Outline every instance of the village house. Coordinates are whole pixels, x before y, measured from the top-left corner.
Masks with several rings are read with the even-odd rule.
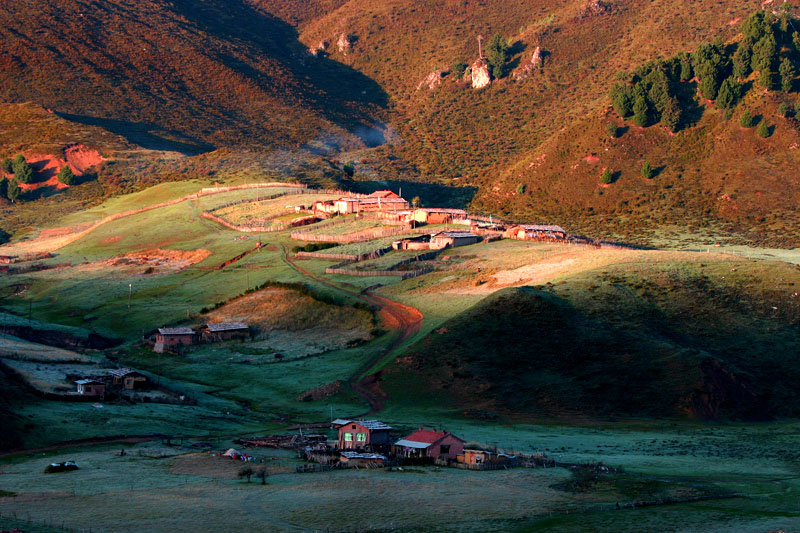
[[[197,334],[190,327],[179,327],[175,328],[158,328],[156,338],[155,351],[163,351],[164,347],[169,347],[183,345],[192,345],[197,343]]]
[[[395,241],[391,245],[394,250],[425,250],[430,249],[430,244],[431,236],[428,234],[424,234],[419,236]]]
[[[127,390],[139,390],[147,388],[149,384],[149,379],[143,373],[127,368],[120,368],[122,369],[111,370],[110,374],[112,378],[112,384],[116,386],[120,386]]]
[[[74,381],[77,387],[77,392],[79,395],[92,396],[104,396],[105,390],[105,384],[101,381],[93,379],[82,379]]]
[[[201,337],[204,342],[216,342],[234,339],[242,339],[250,336],[249,328],[246,324],[239,322],[224,322],[222,323],[215,323],[207,324],[201,328]]]
[[[405,199],[398,197],[390,197],[386,198],[378,197],[365,197],[361,198],[351,197],[343,197],[335,202],[335,211],[343,215],[357,213],[364,211],[395,211],[408,209],[409,205]]]
[[[456,220],[464,220],[468,218],[467,212],[461,209],[443,208],[417,208],[411,212],[408,222],[416,224],[447,224],[452,223]]]
[[[373,198],[401,198],[399,195],[390,190],[380,190],[372,193],[367,196]]]
[[[0,264],[11,264],[17,261],[17,256],[14,256],[0,255]]]
[[[455,247],[473,244],[481,241],[482,237],[470,232],[464,232],[444,231],[432,235],[430,239],[430,249],[434,250],[438,250],[450,247]]]
[[[453,460],[463,452],[465,441],[447,432],[431,430],[426,430],[420,427],[417,431],[397,441],[392,448],[394,455],[409,458],[423,458]]]
[[[331,200],[318,200],[313,205],[313,211],[319,213],[323,213],[331,215],[337,213],[335,201]]]
[[[504,237],[519,240],[562,240],[566,238],[566,231],[558,225],[528,225],[522,224],[511,226],[505,230]]]
[[[390,444],[390,436],[391,426],[377,420],[362,420],[358,421],[344,420],[337,420],[341,422],[338,426],[338,449],[359,449],[363,448]]]
[[[465,448],[462,454],[457,457],[457,461],[470,466],[508,464],[516,462],[516,457],[512,455],[479,449],[471,449]]]

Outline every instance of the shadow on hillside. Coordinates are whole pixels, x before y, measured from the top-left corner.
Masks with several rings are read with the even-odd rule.
[[[385,143],[384,135],[374,125],[381,120],[376,114],[388,106],[388,95],[378,83],[355,69],[325,56],[316,57],[311,55],[294,27],[271,14],[265,13],[239,2],[197,2],[193,0],[177,0],[172,3],[175,10],[193,24],[208,32],[252,48],[279,62],[307,87],[301,87],[303,93],[291,95],[299,102],[303,101],[328,120],[344,128],[361,139],[368,147]],[[246,75],[261,86],[273,87],[276,81],[268,76],[269,68],[257,69],[239,59],[220,54],[217,58],[231,68]]]
[[[356,181],[343,184],[347,188],[356,192],[368,194],[378,190],[388,189],[397,192],[402,191],[402,196],[410,201],[415,197],[419,197],[421,207],[433,207],[466,208],[476,194],[477,188],[472,186],[462,187],[456,187],[438,184],[422,183],[399,180],[388,180],[386,181]]]
[[[166,131],[154,124],[143,123],[99,117],[66,113],[56,113],[62,118],[85,125],[98,126],[118,135],[125,137],[130,142],[136,144],[146,149],[162,151],[173,151],[188,155],[195,155],[214,150],[214,146],[196,139],[189,138],[177,131]],[[183,139],[181,140],[169,139],[166,135]]]

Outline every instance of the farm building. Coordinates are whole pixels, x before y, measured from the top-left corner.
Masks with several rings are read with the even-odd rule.
[[[386,460],[386,456],[375,453],[367,453],[351,451],[340,452],[340,462],[347,466],[354,467],[377,466],[383,466]]]
[[[143,389],[148,387],[149,379],[145,375],[137,371],[127,368],[120,368],[122,369],[111,370],[110,374],[112,378],[112,385],[121,386],[125,389],[130,390]]]
[[[362,211],[394,211],[406,209],[410,206],[405,199],[398,197],[394,198],[368,197],[363,198],[347,197],[343,197],[335,202],[335,211],[342,215],[347,214],[358,213]]]
[[[516,457],[508,454],[476,449],[466,449],[465,447],[462,454],[457,457],[458,462],[468,465],[479,465],[510,464],[516,462]]]
[[[183,345],[192,345],[197,343],[197,335],[190,327],[179,327],[177,328],[158,328],[156,336],[156,340],[155,351],[163,351],[164,347]]]
[[[201,334],[203,342],[215,342],[236,339],[247,338],[250,334],[248,326],[240,322],[226,322],[220,323],[207,324],[201,328]]]
[[[504,233],[504,237],[512,239],[523,240],[562,240],[566,238],[566,231],[558,225],[515,225],[506,229]]]
[[[395,250],[425,250],[430,248],[431,235],[424,234],[419,236],[392,242],[392,248]]]
[[[440,457],[449,460],[455,460],[457,456],[462,454],[465,441],[447,432],[431,430],[426,430],[420,427],[417,431],[399,440],[393,445],[392,450],[395,455],[410,458],[428,458],[435,459]]]
[[[430,241],[430,249],[437,250],[449,247],[455,247],[473,244],[481,241],[481,237],[471,232],[462,232],[444,231],[431,235]]]
[[[391,426],[377,420],[362,420],[358,421],[344,421],[338,428],[338,449],[352,449],[378,445],[388,445],[390,442],[390,434]]]
[[[400,194],[397,194],[390,190],[380,190],[372,193],[367,196],[373,198],[401,198]]]
[[[104,396],[105,390],[105,383],[98,380],[90,379],[83,379],[74,381],[77,387],[77,393],[81,395],[90,396]]]
[[[417,224],[445,224],[452,223],[456,220],[467,219],[467,212],[461,209],[441,208],[419,208],[413,210],[408,221]]]
[[[318,212],[329,214],[333,214],[337,212],[335,202],[332,200],[322,200],[316,201],[313,205],[313,211]]]
[[[10,264],[16,262],[18,256],[14,256],[0,255],[0,264]]]

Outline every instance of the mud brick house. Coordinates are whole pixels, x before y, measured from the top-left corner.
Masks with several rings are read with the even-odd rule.
[[[454,460],[463,453],[465,441],[447,432],[424,429],[420,427],[417,431],[397,441],[392,447],[393,455],[409,458],[428,458],[433,459],[442,458],[449,461]]]
[[[430,249],[437,250],[449,247],[455,247],[473,244],[481,241],[482,237],[470,232],[462,232],[444,231],[432,235],[430,241]]]
[[[478,449],[464,449],[462,454],[457,457],[457,462],[472,466],[489,465],[494,465],[511,464],[516,463],[517,458],[515,456],[506,454],[501,452],[495,452]]]
[[[416,224],[447,224],[452,223],[457,220],[463,220],[468,218],[467,212],[461,209],[445,208],[419,208],[412,211],[409,221]]]
[[[177,328],[158,328],[156,336],[156,340],[155,351],[163,351],[163,348],[184,345],[192,345],[197,343],[198,337],[196,333],[189,327],[179,327]]]
[[[425,234],[420,236],[394,241],[391,246],[395,250],[423,250],[430,249],[430,245],[431,235]]]
[[[401,198],[400,195],[390,190],[380,190],[372,193],[367,196],[370,198],[395,198],[393,199]]]
[[[566,239],[566,231],[558,225],[515,225],[508,227],[504,233],[504,237],[519,240],[562,240]]]
[[[90,379],[83,379],[74,381],[77,387],[77,393],[81,395],[90,396],[104,396],[105,390],[105,383],[98,380]]]
[[[10,264],[16,262],[17,258],[17,256],[12,256],[0,255],[0,264]]]
[[[376,466],[383,466],[386,460],[386,456],[375,453],[371,453],[351,451],[340,452],[340,462],[347,466],[353,467]]]
[[[240,322],[225,322],[204,325],[201,331],[201,337],[204,342],[208,342],[223,341],[227,340],[248,338],[250,334],[248,326]]]
[[[378,420],[362,420],[358,421],[344,420],[337,420],[338,424],[338,449],[361,449],[374,446],[387,445],[391,444],[390,432],[392,427]]]
[[[127,368],[120,368],[122,369],[111,370],[110,373],[112,380],[112,384],[116,386],[120,386],[127,390],[139,390],[148,388],[149,384],[149,379],[143,374],[137,371]]]
[[[337,212],[335,202],[332,200],[321,200],[315,202],[313,206],[313,211],[329,214],[333,214]]]
[[[336,212],[343,215],[347,214],[358,213],[364,211],[395,211],[408,209],[409,205],[405,199],[398,197],[391,197],[387,198],[377,197],[366,197],[362,198],[350,197],[343,197],[335,202],[335,206]]]

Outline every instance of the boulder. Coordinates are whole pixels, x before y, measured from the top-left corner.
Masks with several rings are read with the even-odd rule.
[[[487,60],[483,58],[479,58],[472,64],[471,71],[472,88],[479,89],[490,85],[491,81],[489,70],[489,64]]]
[[[441,85],[444,75],[441,70],[434,70],[425,77],[417,86],[417,91],[425,87],[430,90],[432,90]]]
[[[340,53],[346,55],[351,49],[351,44],[352,40],[346,33],[342,33],[339,37],[337,43],[337,47]]]
[[[599,16],[608,13],[611,9],[611,5],[607,1],[599,0],[588,0],[584,5],[581,12],[581,17],[586,17]]]
[[[538,69],[542,67],[543,63],[541,48],[537,46],[534,51],[531,60],[523,64],[512,72],[511,77],[516,80],[523,80],[530,76]]]

